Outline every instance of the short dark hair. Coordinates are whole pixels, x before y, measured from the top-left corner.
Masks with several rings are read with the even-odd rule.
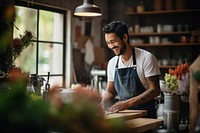
[[[116,36],[120,38],[122,40],[125,33],[126,35],[127,33],[129,39],[129,36],[128,31],[128,27],[125,22],[124,22],[117,20],[113,20],[113,21],[109,23],[102,28],[102,31],[105,33],[116,33]],[[130,40],[128,39],[128,41]]]

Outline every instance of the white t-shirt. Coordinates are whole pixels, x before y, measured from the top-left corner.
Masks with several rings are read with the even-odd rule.
[[[157,61],[156,57],[154,55],[147,51],[139,48],[135,48],[136,63],[137,69],[137,73],[140,80],[144,87],[147,89],[148,85],[147,86],[147,81],[146,77],[154,76],[156,75],[160,75],[160,70]],[[131,56],[131,58],[127,61],[128,62],[122,63],[121,56],[114,56],[114,57],[109,60],[107,70],[107,77],[108,81],[114,81],[115,71],[115,69],[118,58],[119,57],[118,68],[124,68],[133,67],[133,56]]]

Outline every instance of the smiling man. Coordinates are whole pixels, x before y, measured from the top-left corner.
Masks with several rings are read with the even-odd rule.
[[[107,71],[107,80],[108,78],[106,90],[102,98],[101,104],[104,110],[108,110],[115,113],[116,112],[127,109],[144,109],[149,111],[147,117],[156,118],[156,113],[155,102],[154,98],[158,96],[160,93],[159,79],[160,71],[157,61],[154,55],[147,51],[139,48],[135,48],[130,45],[129,39],[128,28],[126,24],[121,21],[115,20],[104,26],[102,30],[105,35],[105,40],[109,49],[110,49],[114,52],[116,56],[109,60]],[[116,96],[120,99],[116,101]]]

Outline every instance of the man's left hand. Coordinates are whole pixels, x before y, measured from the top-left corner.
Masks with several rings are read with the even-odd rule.
[[[126,101],[121,101],[117,102],[113,105],[110,107],[110,111],[114,113],[117,113],[118,112],[126,109],[129,108],[128,102]]]

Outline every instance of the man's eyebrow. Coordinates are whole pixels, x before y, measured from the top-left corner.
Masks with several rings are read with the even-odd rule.
[[[116,41],[116,38],[112,38],[114,39],[109,40],[109,42],[114,41]]]

